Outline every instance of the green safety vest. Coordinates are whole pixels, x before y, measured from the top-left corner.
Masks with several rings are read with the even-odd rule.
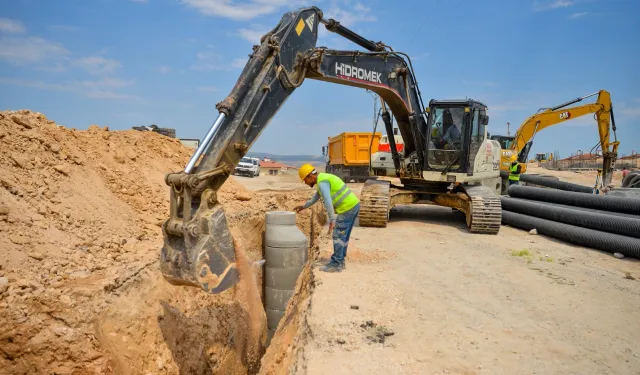
[[[330,193],[334,209],[337,214],[341,214],[349,210],[358,204],[359,200],[357,197],[340,178],[332,174],[326,173],[319,173],[317,180],[317,190],[320,195],[319,183],[327,180],[330,184]]]
[[[520,177],[520,173],[518,173],[517,169],[519,165],[517,164],[515,165],[510,167],[510,171],[509,180],[518,181],[519,181]]]

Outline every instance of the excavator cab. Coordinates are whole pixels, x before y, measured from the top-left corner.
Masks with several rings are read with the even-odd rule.
[[[427,110],[428,116],[427,125],[429,138],[427,142],[427,156],[425,162],[425,170],[430,171],[468,173],[473,168],[475,157],[486,137],[485,129],[488,124],[487,108],[483,103],[473,100],[451,100],[445,101],[431,100]]]

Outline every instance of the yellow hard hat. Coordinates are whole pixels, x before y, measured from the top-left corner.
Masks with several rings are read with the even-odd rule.
[[[310,164],[303,164],[299,169],[299,176],[301,180],[305,180],[303,179],[308,176],[311,172],[315,171],[315,168]]]

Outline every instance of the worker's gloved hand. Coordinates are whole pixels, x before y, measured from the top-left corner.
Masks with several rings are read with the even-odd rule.
[[[294,209],[295,212],[298,213],[303,210],[304,210],[304,207],[302,206],[296,206]]]

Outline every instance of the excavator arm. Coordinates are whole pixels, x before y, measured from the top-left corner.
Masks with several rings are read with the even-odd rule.
[[[220,114],[183,171],[167,174],[165,180],[170,187],[170,216],[163,225],[164,245],[161,251],[160,268],[165,278],[172,284],[200,287],[210,293],[219,293],[234,285],[238,281],[233,244],[224,212],[216,193],[286,100],[307,78],[368,89],[377,93],[392,111],[404,140],[405,154],[415,153],[419,166],[424,165],[424,149],[423,134],[427,134],[422,101],[408,56],[394,51],[380,42],[376,43],[365,39],[333,20],[324,20],[322,11],[314,6],[286,13],[276,27],[262,37],[259,46],[254,46],[254,50],[235,85],[227,97],[216,105]],[[341,51],[315,47],[320,22],[328,29],[363,47],[368,51]],[[418,174],[423,168],[410,168]]]
[[[603,161],[602,176],[602,187],[611,184],[613,170],[617,156],[619,141],[617,141],[615,121],[611,102],[610,93],[605,90],[600,90],[599,92],[584,96],[552,108],[546,109],[528,118],[518,129],[510,149],[518,154],[518,161],[526,164],[531,143],[537,133],[545,128],[589,114],[595,114],[599,135],[599,144],[602,150]],[[595,103],[572,107],[566,107],[598,94],[598,98]],[[611,138],[611,132],[613,132],[613,142]]]

